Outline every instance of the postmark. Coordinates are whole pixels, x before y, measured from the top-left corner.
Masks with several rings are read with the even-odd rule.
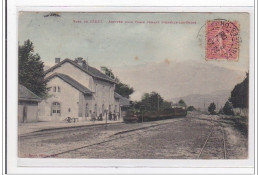
[[[207,21],[206,26],[206,60],[234,60],[234,61],[238,60],[239,56],[239,23],[236,21],[232,21],[222,20],[223,19],[219,20]]]

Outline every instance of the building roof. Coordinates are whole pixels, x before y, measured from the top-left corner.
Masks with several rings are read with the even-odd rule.
[[[122,96],[115,92],[114,95],[116,99],[118,99],[122,98]]]
[[[72,78],[67,75],[59,73],[55,73],[45,79],[45,81],[49,81],[51,79],[55,77],[58,77],[78,90],[83,93],[86,94],[87,94],[91,95],[92,93],[93,92],[86,87],[81,84]]]
[[[63,64],[67,62],[70,63],[79,69],[88,74],[94,77],[95,78],[99,79],[113,83],[117,83],[116,81],[103,73],[97,69],[88,65],[87,66],[83,66],[79,65],[76,61],[71,60],[67,58],[65,59],[59,63],[58,63],[52,67],[45,71],[45,75],[46,74],[61,66]]]
[[[41,98],[39,97],[27,88],[24,86],[20,84],[18,86],[18,98],[19,100],[30,101],[34,101],[38,102],[41,101]]]
[[[114,94],[115,98],[119,99],[119,102],[120,106],[124,106],[125,107],[130,106],[130,100],[126,98],[115,92]]]

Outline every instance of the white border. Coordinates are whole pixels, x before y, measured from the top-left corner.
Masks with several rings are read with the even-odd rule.
[[[8,74],[7,82],[8,90],[7,95],[8,99],[7,103],[8,133],[7,140],[8,138],[8,173],[40,173],[84,174],[89,173],[93,174],[104,173],[136,173],[140,174],[147,173],[147,168],[151,168],[149,174],[173,173],[184,174],[190,173],[195,174],[207,174],[210,172],[216,174],[230,173],[234,174],[252,174],[254,171],[254,127],[249,128],[249,160],[223,160],[219,161],[211,160],[128,160],[101,160],[65,159],[61,160],[51,159],[17,159],[17,138],[17,124],[17,111],[17,51],[18,44],[17,29],[17,10],[32,11],[69,11],[108,12],[177,12],[246,12],[250,13],[250,98],[249,114],[250,114],[249,126],[254,126],[253,116],[254,114],[254,94],[253,90],[254,84],[254,41],[254,12],[252,7],[222,7],[218,8],[214,7],[135,7],[64,7],[26,7],[23,5],[35,5],[35,3],[29,4],[28,1],[19,1],[15,6],[18,8],[8,8],[8,41],[7,76]],[[52,1],[39,1],[39,4],[44,6],[45,3],[49,3],[53,5]],[[64,168],[68,164],[71,166],[75,166],[78,168]],[[106,169],[94,168],[92,167],[100,167],[100,163]],[[17,163],[21,163],[25,166],[21,167],[17,167]],[[25,167],[26,165],[30,166],[34,165],[36,167]],[[74,5],[78,3],[78,1],[74,1]],[[60,166],[55,168],[51,165]],[[120,168],[110,168],[112,167],[122,167]],[[87,164],[89,168],[85,168]]]

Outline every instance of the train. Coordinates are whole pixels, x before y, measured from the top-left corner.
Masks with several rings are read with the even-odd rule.
[[[141,111],[135,112],[135,111],[130,109],[130,110],[127,111],[125,116],[123,118],[124,122],[127,123],[143,122],[159,120],[174,118],[179,117],[185,117],[187,114],[187,110],[186,108],[181,106],[177,106],[177,107],[168,108],[161,111]]]

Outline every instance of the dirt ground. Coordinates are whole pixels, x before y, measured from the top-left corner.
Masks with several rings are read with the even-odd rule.
[[[44,157],[52,155],[56,158],[84,158],[107,159],[225,159],[246,159],[248,152],[248,140],[246,136],[240,132],[230,120],[226,121],[222,118],[218,116],[212,116],[196,113],[189,113],[185,118],[176,118],[167,120],[132,124],[120,124],[107,127],[102,126],[63,130],[58,132],[56,131],[34,133],[27,136],[19,137],[19,157]]]

